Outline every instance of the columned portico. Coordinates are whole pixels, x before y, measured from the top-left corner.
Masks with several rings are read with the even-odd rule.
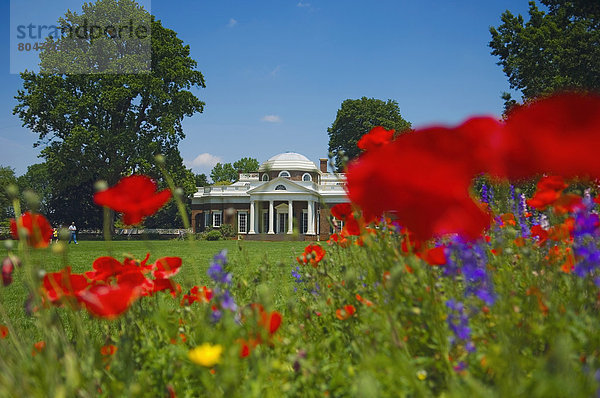
[[[255,223],[256,225],[255,219],[255,215],[256,201],[254,200],[252,200],[250,204],[250,225],[249,234],[254,234],[256,233],[255,228]]]
[[[315,215],[314,206],[314,201],[309,199],[308,204],[308,222],[307,235],[315,235],[315,230],[314,213]]]
[[[292,234],[293,232],[293,207],[293,202],[294,201],[290,200],[288,202],[288,229],[287,234]]]
[[[271,200],[269,202],[269,209],[268,234],[274,234],[274,230],[273,226],[274,222],[274,202],[275,201]]]

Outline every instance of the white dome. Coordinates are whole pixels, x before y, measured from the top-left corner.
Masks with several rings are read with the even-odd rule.
[[[259,170],[261,172],[269,170],[306,171],[317,171],[319,170],[315,164],[302,154],[291,152],[285,152],[272,157],[260,165]]]

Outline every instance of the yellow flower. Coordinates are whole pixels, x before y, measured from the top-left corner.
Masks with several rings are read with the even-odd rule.
[[[220,344],[213,345],[209,343],[205,343],[187,352],[188,356],[191,361],[197,364],[207,367],[211,367],[220,362],[220,358],[223,350],[223,348]]]

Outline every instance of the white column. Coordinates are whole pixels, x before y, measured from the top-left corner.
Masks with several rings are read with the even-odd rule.
[[[255,234],[255,213],[256,201],[252,200],[250,203],[250,218],[249,222],[250,226],[249,234]]]
[[[307,235],[313,235],[315,234],[314,225],[314,203],[311,199],[308,202],[308,226]]]
[[[293,232],[293,202],[294,201],[290,200],[288,202],[288,229],[287,233],[290,234],[294,233]]]
[[[274,204],[273,200],[270,200],[269,203],[269,225],[268,234],[274,234],[273,223],[274,225]]]

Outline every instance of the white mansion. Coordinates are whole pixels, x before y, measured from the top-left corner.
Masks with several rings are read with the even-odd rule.
[[[230,185],[199,187],[192,199],[192,225],[195,232],[202,232],[208,227],[219,228],[224,224],[231,224],[235,231],[245,239],[268,240],[281,240],[292,237],[305,240],[320,240],[327,239],[333,230],[329,208],[336,204],[348,201],[344,187],[345,183],[344,174],[327,173],[327,159],[320,159],[320,168],[300,153],[287,152],[274,156],[259,166],[258,172],[250,173],[240,173],[238,181]],[[299,235],[293,235],[295,229]]]

